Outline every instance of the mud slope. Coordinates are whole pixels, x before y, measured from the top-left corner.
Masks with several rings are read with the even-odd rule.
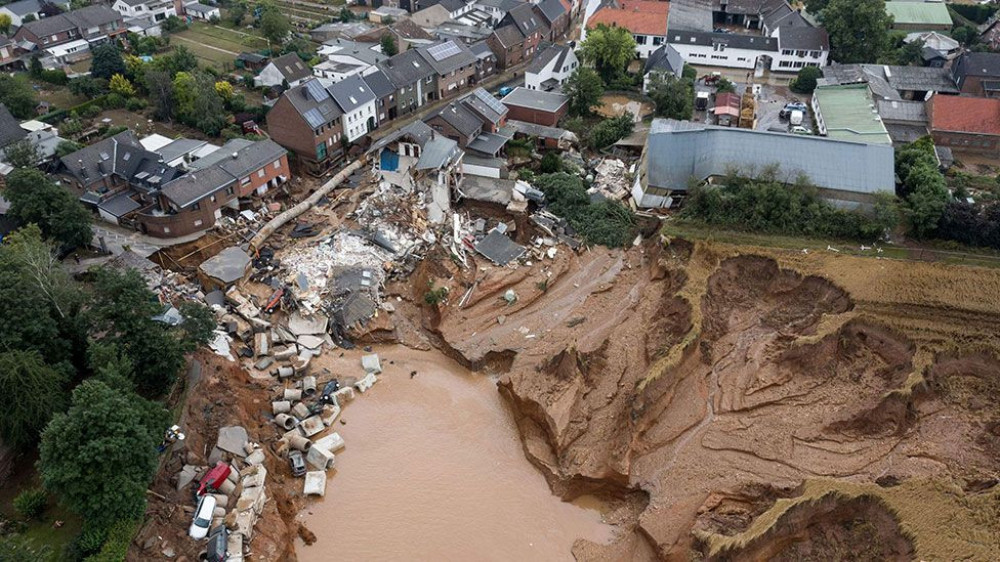
[[[1000,445],[1000,363],[996,359],[999,303],[985,295],[1000,294],[1000,272],[827,255],[757,252],[748,256],[729,246],[676,243],[652,242],[624,253],[601,250],[516,270],[480,267],[474,279],[451,278],[452,283],[476,287],[464,307],[448,306],[434,322],[442,344],[471,365],[497,354],[508,358],[499,389],[514,408],[528,457],[547,475],[554,490],[566,497],[595,492],[630,500],[635,516],[613,546],[577,544],[578,559],[688,559],[706,556],[726,540],[756,525],[755,538],[739,542],[748,559],[835,559],[847,544],[869,535],[881,541],[872,559],[937,558],[942,541],[921,539],[927,533],[938,533],[924,516],[911,517],[914,493],[929,509],[951,497],[951,486],[994,496]],[[758,523],[778,502],[804,500],[802,490],[813,482],[861,486],[868,499],[814,497],[793,512]],[[958,535],[948,543],[948,559],[960,551],[969,559],[993,559],[998,543]],[[972,509],[955,508],[949,521],[985,533],[1000,520],[997,510],[974,514]],[[919,488],[884,488],[875,483],[923,482]],[[498,297],[511,287],[519,297],[512,305]]]

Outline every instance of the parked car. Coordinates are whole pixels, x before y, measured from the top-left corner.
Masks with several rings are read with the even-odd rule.
[[[813,134],[811,129],[803,126],[792,126],[788,131],[793,134],[808,135],[812,135]]]
[[[499,97],[504,97],[513,91],[513,87],[504,86],[506,87],[501,87],[498,92]]]
[[[804,111],[798,110],[793,110],[789,116],[789,121],[792,126],[796,126],[801,125],[804,119],[805,115]]]
[[[780,118],[788,118],[793,111],[800,111],[804,114],[807,110],[806,104],[802,102],[788,102],[783,108],[780,112],[779,115]]]
[[[216,497],[207,494],[200,497],[194,514],[194,518],[189,530],[189,536],[195,539],[202,539],[207,536],[212,519],[214,510],[216,506]]]
[[[208,542],[206,550],[199,558],[205,562],[225,562],[228,558],[228,537],[229,533],[225,525],[221,525],[214,528],[208,536]]]
[[[306,471],[305,463],[302,452],[297,450],[291,450],[288,455],[290,465],[292,474],[295,477],[301,477],[305,475]]]

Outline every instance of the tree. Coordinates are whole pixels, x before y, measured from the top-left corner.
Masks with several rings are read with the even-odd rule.
[[[0,439],[18,449],[26,449],[32,447],[41,431],[54,413],[62,410],[66,402],[66,395],[63,390],[63,385],[67,382],[63,375],[45,363],[37,351],[15,351],[0,352],[0,407],[4,413],[0,418]]]
[[[46,175],[35,169],[21,168],[12,172],[7,179],[7,186],[3,193],[10,203],[9,215],[21,225],[34,224],[38,225],[43,235],[69,248],[74,248],[88,245],[93,238],[90,214],[69,191],[51,181]]]
[[[892,59],[887,62],[902,66],[908,66],[913,64],[922,62],[924,43],[922,40],[915,40],[908,43],[900,39],[900,44],[895,50]]]
[[[24,138],[9,145],[2,150],[7,163],[16,168],[27,168],[36,166],[40,159],[38,151],[35,145],[28,138]]]
[[[87,76],[72,79],[68,84],[69,89],[73,94],[89,98],[95,98],[108,92],[108,82],[103,79],[99,79]]]
[[[162,29],[168,33],[172,33],[181,31],[187,28],[187,24],[182,20],[176,16],[169,16],[162,22]]]
[[[966,25],[965,26],[961,26],[953,30],[951,34],[952,38],[962,44],[963,46],[970,47],[976,44],[979,40],[979,34],[976,28]]]
[[[178,72],[173,81],[173,98],[176,104],[176,113],[180,120],[194,127],[211,136],[218,136],[225,125],[225,113],[224,102],[217,92],[212,77],[205,73],[199,72],[192,73],[184,72]]]
[[[659,116],[682,120],[690,119],[693,111],[694,82],[687,78],[677,79],[674,75],[664,76],[660,74],[655,74],[650,82],[648,94],[656,106],[655,112]]]
[[[158,119],[169,120],[175,115],[175,102],[173,94],[173,86],[170,72],[150,69],[145,73],[145,79],[150,98],[154,107],[154,114]]]
[[[9,34],[10,29],[12,24],[12,20],[9,14],[4,13],[0,15],[0,33]]]
[[[17,350],[35,352],[66,377],[73,373],[72,361],[76,342],[82,341],[85,336],[78,331],[74,318],[84,303],[86,298],[53,254],[52,247],[43,241],[38,227],[33,225],[9,234],[0,248],[0,318],[4,318],[4,329],[0,331],[0,350]]]
[[[600,24],[595,29],[588,31],[586,39],[580,44],[580,53],[585,61],[593,64],[595,68],[607,85],[619,79],[625,72],[630,61],[635,58],[636,42],[631,33],[625,27],[610,27]]]
[[[198,347],[208,343],[217,325],[214,313],[208,307],[192,301],[185,301],[180,305],[179,310],[184,320],[180,326],[181,334],[181,340],[186,351],[194,351]]]
[[[4,73],[0,73],[0,103],[4,104],[13,116],[23,120],[34,116],[37,103],[34,90],[22,76],[14,76]]]
[[[860,63],[881,60],[891,48],[891,40],[889,32],[893,19],[885,11],[884,0],[829,0],[819,15],[830,39],[831,51],[831,58],[841,64]]]
[[[563,93],[568,96],[569,108],[570,115],[579,116],[590,115],[594,107],[600,104],[600,99],[604,92],[604,87],[600,76],[592,68],[580,66],[568,78],[563,87]]]
[[[228,13],[228,17],[234,27],[242,27],[247,11],[247,7],[246,3],[242,1],[234,2],[229,5]]]
[[[94,330],[105,332],[101,342],[118,346],[131,362],[133,370],[131,375],[139,393],[148,396],[158,396],[168,391],[184,364],[184,351],[194,348],[183,331],[174,330],[152,319],[161,312],[161,307],[141,276],[133,271],[122,273],[102,269],[98,271],[94,284],[95,296],[90,312]]]
[[[815,15],[819,15],[822,11],[828,5],[830,0],[805,0],[804,5],[805,3],[806,10],[811,14]]]
[[[796,93],[807,94],[812,94],[816,88],[818,79],[822,77],[822,72],[818,67],[810,66],[806,66],[801,69],[790,85],[790,89]]]
[[[543,174],[556,173],[561,171],[562,167],[562,161],[558,154],[555,152],[550,151],[545,153],[541,161],[539,168],[539,172]]]
[[[83,516],[89,524],[105,528],[120,520],[135,519],[142,515],[145,505],[145,491],[157,468],[157,447],[169,419],[168,413],[160,406],[131,393],[113,389],[102,382],[91,379],[84,382],[72,392],[72,403],[67,413],[56,415],[43,432],[40,447],[39,469],[44,486],[59,497],[69,508]]]
[[[36,78],[41,76],[44,71],[44,68],[40,61],[39,55],[33,55],[30,60],[29,65],[29,75]]]
[[[91,76],[110,80],[114,74],[125,74],[126,70],[125,64],[121,53],[116,44],[112,42],[107,42],[97,46],[92,49],[92,55]]]
[[[385,33],[380,40],[381,49],[383,54],[390,57],[398,54],[398,47],[394,36],[390,33]]]
[[[214,88],[217,94],[227,103],[232,98],[234,94],[234,90],[233,85],[226,81],[216,81],[214,84]]]
[[[57,158],[61,158],[67,155],[82,149],[85,146],[72,140],[64,140],[59,142],[56,148],[55,154]]]
[[[724,77],[720,77],[716,84],[716,93],[735,93],[736,90],[735,86],[731,81]]]
[[[540,175],[534,183],[545,193],[548,207],[550,211],[568,220],[575,230],[580,233],[588,244],[597,244],[612,247],[625,246],[633,240],[636,234],[636,222],[633,213],[618,201],[606,201],[602,203],[592,203],[581,179],[577,176],[562,172],[562,173]]]
[[[136,90],[130,81],[121,74],[114,74],[109,81],[109,89],[114,93],[126,98],[130,98],[136,95]]]
[[[586,142],[591,148],[596,149],[604,148],[631,134],[634,128],[634,117],[627,111],[624,115],[610,119],[606,119],[591,129],[586,138]]]
[[[276,8],[273,7],[266,10],[260,19],[260,30],[263,37],[271,43],[283,44],[288,35],[291,30],[291,25],[288,18]]]

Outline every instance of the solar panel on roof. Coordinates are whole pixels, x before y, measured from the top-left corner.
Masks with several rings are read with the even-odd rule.
[[[323,101],[329,97],[329,94],[318,80],[307,81],[305,86],[308,93],[313,100],[318,102]]]
[[[472,92],[477,98],[488,106],[498,114],[503,116],[506,112],[506,107],[501,102],[481,88],[478,88]]]
[[[437,61],[441,61],[455,55],[460,53],[461,51],[455,43],[449,40],[448,42],[433,46],[428,48],[428,53]]]
[[[320,127],[324,122],[323,116],[321,114],[317,109],[313,108],[305,112],[303,115],[309,125],[314,128]]]

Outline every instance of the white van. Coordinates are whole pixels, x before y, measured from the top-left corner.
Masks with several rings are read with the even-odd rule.
[[[210,494],[206,494],[201,496],[194,514],[194,519],[189,529],[189,536],[195,539],[204,539],[208,534],[209,528],[211,524],[216,504],[216,498]]]
[[[793,126],[801,125],[803,121],[804,117],[804,112],[796,109],[790,113],[789,122]]]

